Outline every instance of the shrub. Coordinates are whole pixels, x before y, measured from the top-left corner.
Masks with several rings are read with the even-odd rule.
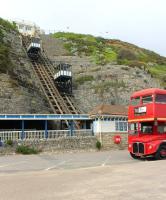
[[[39,153],[39,150],[35,149],[34,147],[30,147],[25,145],[20,145],[22,146],[18,146],[16,149],[16,153],[25,154],[26,155],[31,154],[35,154]]]
[[[98,140],[96,143],[96,147],[98,150],[102,150],[101,149],[102,146],[100,141]]]
[[[130,50],[126,48],[123,48],[119,51],[118,55],[118,59],[123,60],[123,59],[132,60],[136,60],[137,58],[135,54],[135,53]]]
[[[12,140],[9,140],[5,141],[5,145],[6,144],[10,146],[13,146],[13,141]]]

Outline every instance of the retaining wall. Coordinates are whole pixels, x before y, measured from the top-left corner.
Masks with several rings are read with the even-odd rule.
[[[126,132],[122,132],[124,133],[101,133],[101,137],[100,134],[98,134],[96,135],[99,141],[100,141],[100,137],[101,139],[103,148],[106,149],[126,149],[128,144],[128,133]],[[114,141],[114,137],[117,136],[118,134],[121,138],[121,140],[120,144],[115,144]]]
[[[59,151],[78,150],[85,150],[96,149],[96,144],[97,138],[94,136],[80,137],[76,137],[72,136],[74,137],[69,137],[65,138],[63,137],[50,140],[28,140],[16,142],[14,142],[14,147],[4,146],[6,147],[0,147],[0,154],[12,154],[15,152],[17,145],[22,145],[20,144],[26,145],[37,148],[37,149],[42,151],[43,152],[52,152]]]

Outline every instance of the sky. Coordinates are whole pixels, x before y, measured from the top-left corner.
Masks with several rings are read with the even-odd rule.
[[[91,34],[97,36],[101,36],[112,39],[117,39],[125,41],[156,52],[163,56],[166,56],[166,28],[165,24],[166,18],[166,0],[25,0],[0,0],[0,17],[7,19],[21,19],[34,22],[47,32],[50,30],[53,31],[64,31]]]

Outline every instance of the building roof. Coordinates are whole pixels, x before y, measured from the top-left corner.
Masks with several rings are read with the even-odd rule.
[[[97,106],[89,113],[91,115],[89,116],[105,115],[118,115],[127,116],[128,114],[128,110],[127,106],[119,105],[113,105],[105,104],[101,104]]]

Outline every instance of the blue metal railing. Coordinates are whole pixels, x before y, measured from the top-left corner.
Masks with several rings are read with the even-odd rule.
[[[21,115],[17,114],[0,114],[0,121],[1,119],[5,120],[4,119],[8,120],[12,119],[13,120],[29,119],[44,120],[88,120],[90,119],[89,115],[84,114],[80,115],[76,114],[78,115],[66,114],[47,114],[49,115],[38,114],[32,115],[34,114],[19,114]]]

